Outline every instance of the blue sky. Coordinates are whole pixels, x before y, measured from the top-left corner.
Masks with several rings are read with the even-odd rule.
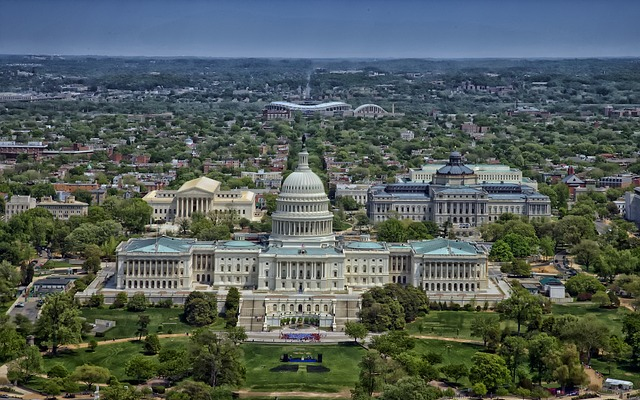
[[[485,57],[601,57],[640,56],[640,0],[390,0],[386,1],[374,0],[252,0],[184,0],[0,0],[0,53],[10,54],[245,57],[368,57],[470,58]]]

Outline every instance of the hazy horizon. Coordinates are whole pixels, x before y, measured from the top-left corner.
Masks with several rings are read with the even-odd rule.
[[[142,0],[130,2],[119,0],[90,2],[78,0],[5,0],[0,2],[0,54],[17,55],[231,58],[381,59],[527,59],[632,58],[640,56],[640,25],[635,21],[640,13],[640,2],[629,0],[598,1],[594,0],[546,0],[510,2],[503,0],[459,0],[341,1],[337,0],[313,1],[274,0],[268,2],[252,0],[208,2],[204,1]]]

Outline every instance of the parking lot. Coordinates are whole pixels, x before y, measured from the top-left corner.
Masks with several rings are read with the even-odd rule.
[[[12,318],[19,314],[24,315],[31,321],[34,322],[36,321],[40,308],[38,306],[38,298],[33,298],[25,299],[24,297],[20,297],[16,302],[14,307],[9,314]]]

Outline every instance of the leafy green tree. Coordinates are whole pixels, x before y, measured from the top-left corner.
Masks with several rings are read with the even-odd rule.
[[[558,339],[545,333],[540,333],[532,338],[528,344],[528,355],[530,367],[534,375],[534,379],[541,385],[543,380],[547,381],[551,379],[551,375],[554,367],[554,355],[559,351],[560,345]]]
[[[48,379],[43,383],[42,388],[42,392],[46,394],[50,397],[54,397],[58,395],[62,392],[62,388],[56,379]]]
[[[514,256],[509,245],[502,240],[497,240],[492,246],[490,251],[489,258],[493,261],[499,261],[504,262],[513,260]]]
[[[578,351],[574,345],[567,345],[562,348],[558,358],[559,365],[553,372],[553,377],[562,387],[563,391],[568,387],[575,387],[583,385],[588,382],[588,378],[580,362]]]
[[[147,335],[148,331],[148,326],[150,322],[150,318],[149,315],[144,314],[140,314],[138,317],[136,335],[137,333],[138,339],[139,340],[141,340],[143,336]]]
[[[226,328],[227,337],[232,343],[236,345],[246,340],[247,340],[248,336],[244,327],[238,326],[232,326],[234,327],[230,327]]]
[[[400,331],[396,330],[382,335],[374,336],[371,340],[370,348],[373,348],[386,357],[394,357],[399,354],[408,351],[415,347],[415,339],[410,336],[407,331]]]
[[[215,295],[195,291],[190,293],[185,301],[184,312],[184,319],[189,325],[200,326],[208,325],[214,322],[217,316],[217,300]]]
[[[503,358],[497,355],[493,354],[477,352],[472,357],[472,366],[470,369],[469,379],[472,384],[482,383],[489,390],[494,391],[499,387],[510,382],[510,376],[509,371]]]
[[[6,316],[2,316],[0,319],[0,362],[5,362],[16,358],[22,353],[26,345],[25,339],[19,334],[14,324],[10,322]]]
[[[145,201],[139,198],[134,198],[132,199],[123,200],[119,208],[117,208],[114,215],[119,222],[129,231],[133,233],[139,233],[144,232],[145,226],[150,223],[153,210]]]
[[[605,287],[599,282],[597,278],[583,273],[580,273],[568,279],[565,286],[568,293],[572,296],[576,296],[581,293],[589,293],[594,294],[599,291],[604,291]]]
[[[482,398],[482,397],[486,395],[488,391],[487,388],[484,383],[480,382],[473,384],[472,389],[473,393]]]
[[[129,359],[125,366],[125,374],[131,377],[136,381],[140,382],[151,378],[155,376],[157,370],[157,366],[154,360],[150,358],[138,354]]]
[[[8,365],[7,376],[10,381],[17,381],[21,383],[27,382],[37,374],[43,372],[43,359],[37,346],[28,346],[25,350],[21,357],[13,361]]]
[[[494,350],[500,342],[500,324],[499,317],[494,314],[478,314],[473,319],[471,327],[471,335],[473,336],[482,338],[484,346]]]
[[[501,272],[517,276],[524,276],[529,277],[531,274],[531,265],[526,261],[522,259],[515,259],[510,263],[501,265]]]
[[[150,334],[145,337],[144,344],[144,349],[147,354],[153,355],[157,354],[161,350],[161,346],[159,338],[157,334]]]
[[[503,341],[499,351],[499,355],[502,356],[511,372],[513,382],[516,383],[516,374],[518,369],[525,360],[527,353],[527,342],[524,338],[516,336],[508,336]]]
[[[597,235],[594,222],[590,219],[583,216],[568,215],[561,219],[554,225],[553,234],[554,240],[559,243],[563,243],[570,246],[576,245],[585,239],[594,240]]]
[[[359,363],[360,371],[358,385],[368,396],[372,396],[374,392],[379,390],[382,386],[383,379],[384,363],[379,353],[375,350],[369,350],[363,357]]]
[[[640,359],[640,312],[636,311],[636,312],[626,314],[623,319],[623,332],[625,336],[624,341],[631,347],[632,353],[632,358],[636,360]]]
[[[220,338],[211,330],[206,328],[202,328],[193,332],[188,348],[189,357],[193,370],[193,377],[197,380],[202,381],[213,387],[224,385],[236,386],[242,383],[244,380],[246,372],[243,362],[243,353],[239,346],[234,345],[230,340]]]
[[[408,399],[421,400],[436,400],[443,396],[441,392],[438,388],[428,385],[425,380],[417,377],[404,377],[395,384],[385,386],[384,390],[380,397],[381,400],[404,400]]]
[[[550,257],[554,256],[555,253],[556,243],[550,236],[543,236],[542,238],[541,236],[539,243],[541,255],[545,257]]]
[[[125,292],[119,292],[116,296],[116,297],[113,304],[112,304],[110,308],[124,308],[127,304],[129,299],[127,293]]]
[[[350,337],[353,338],[355,343],[357,343],[359,339],[363,339],[367,337],[368,331],[364,324],[357,322],[349,321],[345,323],[345,334]]]
[[[36,324],[36,337],[41,341],[47,343],[51,346],[53,355],[57,355],[58,345],[77,343],[81,340],[81,336],[82,322],[80,318],[80,314],[71,297],[65,293],[55,293],[47,296],[41,309],[41,313]]]
[[[74,372],[72,373],[70,377],[73,381],[82,382],[86,384],[87,389],[91,389],[92,386],[96,383],[106,383],[111,376],[111,372],[106,368],[98,366],[86,364],[84,364],[75,368]]]
[[[379,241],[392,242],[406,242],[408,235],[407,231],[404,226],[399,220],[395,219],[389,219],[376,225],[377,237]]]
[[[69,376],[69,372],[65,366],[61,364],[58,363],[51,367],[47,373],[47,377],[52,378],[65,378]]]
[[[133,385],[124,385],[117,382],[108,386],[100,391],[100,398],[103,400],[139,400],[143,398],[143,393],[139,390]]]
[[[609,296],[606,292],[602,291],[599,291],[594,294],[593,295],[591,299],[592,302],[599,305],[599,307],[603,308],[608,307],[612,304],[611,303]]]
[[[504,300],[498,304],[497,311],[501,313],[505,318],[514,320],[517,324],[517,331],[520,335],[521,326],[527,322],[539,318],[542,314],[542,308],[540,299],[522,288],[513,285],[511,295],[508,299]]]
[[[464,364],[448,364],[440,367],[440,373],[446,377],[447,379],[456,383],[461,379],[469,375],[469,368]]]
[[[586,271],[596,263],[601,254],[601,250],[599,245],[596,241],[587,239],[582,241],[571,248],[571,253],[575,255],[575,261],[579,264],[583,266]]]
[[[185,362],[187,358],[186,350],[182,349],[169,349],[165,347],[160,350],[158,357],[159,364],[158,371],[158,375],[166,379],[170,382],[176,382],[184,378],[189,373],[191,366]]]
[[[224,305],[225,313],[225,327],[235,327],[238,321],[238,315],[240,303],[240,294],[237,288],[232,287],[228,290]]]
[[[140,312],[145,311],[148,306],[148,301],[144,293],[141,292],[137,292],[129,299],[126,305],[127,310],[133,312]]]
[[[88,344],[88,347],[90,351],[94,352],[98,346],[98,343],[96,339],[91,339]]]
[[[21,280],[21,275],[19,269],[15,267],[5,260],[5,261],[0,262],[0,302],[5,303],[15,299],[17,291],[16,288]]]

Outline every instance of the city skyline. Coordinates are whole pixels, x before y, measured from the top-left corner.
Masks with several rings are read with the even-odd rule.
[[[0,18],[0,54],[94,55],[119,56],[271,57],[279,58],[535,58],[640,57],[640,48],[634,43],[640,35],[640,29],[633,19],[640,13],[640,3],[624,0],[607,2],[570,0],[560,1],[512,2],[489,0],[480,2],[464,1],[365,1],[342,2],[331,0],[320,2],[269,1],[215,2],[192,1],[186,4],[171,0],[126,2],[121,1],[85,2],[74,0],[46,1],[4,1]]]

